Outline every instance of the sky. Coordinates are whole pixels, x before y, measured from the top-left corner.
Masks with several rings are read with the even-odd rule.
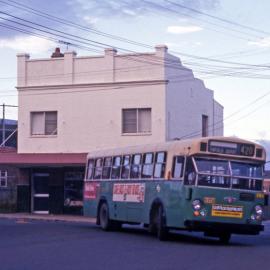
[[[69,42],[68,50],[76,50],[78,56],[99,54],[103,54],[104,47],[116,47],[119,53],[129,50],[139,52],[152,52],[156,44],[167,44],[170,53],[177,55],[185,66],[192,69],[196,77],[203,80],[207,88],[214,91],[215,99],[224,106],[224,127],[226,136],[237,136],[245,139],[262,142],[270,149],[270,58],[270,21],[269,17],[270,1],[266,0],[246,0],[244,5],[242,0],[87,0],[15,0],[0,0],[0,104],[17,105],[16,78],[16,54],[23,52],[29,53],[31,58],[46,58],[50,56],[56,46],[63,51],[67,49],[64,43]],[[17,108],[7,108],[6,115],[10,118],[16,118]],[[86,43],[78,45],[78,38],[84,38]]]

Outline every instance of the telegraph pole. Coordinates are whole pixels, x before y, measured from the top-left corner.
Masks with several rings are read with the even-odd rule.
[[[13,105],[7,105],[4,103],[1,105],[0,106],[2,106],[2,140],[1,147],[4,147],[5,146],[6,138],[6,108],[9,107],[13,107],[17,108],[19,106]]]
[[[2,142],[4,148],[5,145],[5,104],[4,102],[2,106],[3,110],[2,123]]]

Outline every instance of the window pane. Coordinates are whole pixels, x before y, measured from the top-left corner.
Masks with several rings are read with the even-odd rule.
[[[48,135],[56,135],[57,133],[57,112],[45,112],[45,134]]]
[[[44,135],[45,131],[44,122],[44,113],[42,112],[31,112],[31,134],[34,135]]]
[[[151,109],[147,108],[149,109],[139,109],[138,112],[138,132],[151,132]]]
[[[175,157],[174,158],[173,173],[172,177],[175,178],[181,178],[183,175],[183,170],[184,158],[179,156]]]
[[[108,157],[104,159],[104,163],[102,173],[102,178],[105,179],[109,179],[111,174],[111,173],[112,158],[111,157]]]
[[[165,168],[165,164],[163,163],[157,163],[155,166],[154,177],[157,178],[164,178]]]
[[[120,170],[121,158],[119,155],[118,157],[114,157],[113,160],[113,165],[111,175],[111,179],[119,179],[120,177]]]
[[[131,167],[130,178],[140,178],[141,170],[141,155],[139,154],[133,156],[133,159]]]
[[[148,153],[144,155],[144,164],[149,164],[153,163],[153,153]]]
[[[147,165],[143,165],[142,174],[142,178],[151,178],[153,175],[153,171],[154,165],[152,164],[145,164]]]
[[[137,110],[135,109],[123,109],[122,114],[123,123],[122,130],[123,133],[136,133],[137,131]]]
[[[158,163],[162,163],[166,161],[166,153],[164,152],[159,152],[158,154],[157,152],[156,159],[157,164]]]
[[[101,179],[102,171],[102,158],[100,158],[96,160],[95,168],[94,177],[96,179]]]
[[[202,137],[204,137],[208,136],[208,116],[206,115],[202,115]]]
[[[88,162],[88,166],[87,179],[91,179],[93,175],[94,164],[94,160],[92,159],[91,158]]]

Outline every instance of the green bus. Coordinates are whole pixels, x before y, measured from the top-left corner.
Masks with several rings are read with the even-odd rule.
[[[84,186],[84,216],[96,217],[96,222],[104,230],[119,229],[124,223],[131,224],[143,224],[152,233],[156,234],[160,240],[165,240],[170,229],[204,232],[205,236],[218,237],[221,242],[228,243],[232,234],[246,234],[255,235],[264,229],[262,224],[264,200],[263,187],[263,173],[266,154],[263,147],[255,143],[237,138],[225,137],[204,137],[202,138],[145,145],[98,151],[88,153]]]

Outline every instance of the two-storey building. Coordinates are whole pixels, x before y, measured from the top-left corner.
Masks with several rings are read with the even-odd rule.
[[[83,162],[74,166],[65,159],[65,163],[53,166],[53,156],[79,154],[83,157],[90,151],[98,149],[160,142],[191,137],[223,135],[223,107],[215,100],[213,91],[206,88],[202,81],[194,77],[192,70],[183,66],[179,58],[168,53],[166,46],[156,46],[154,53],[118,54],[115,49],[105,49],[104,55],[82,57],[78,57],[75,52],[66,52],[62,55],[58,48],[51,58],[43,59],[31,59],[28,54],[21,54],[17,55],[18,69],[18,81],[17,85],[19,106],[18,123],[18,154],[24,154],[35,155],[36,161],[27,166],[29,193],[31,203],[28,210],[36,212],[53,212],[49,206],[54,204],[56,200],[61,200],[63,207],[74,206],[79,206],[82,194],[82,180],[84,168]],[[49,164],[39,162],[39,156],[51,154],[51,159]]]

